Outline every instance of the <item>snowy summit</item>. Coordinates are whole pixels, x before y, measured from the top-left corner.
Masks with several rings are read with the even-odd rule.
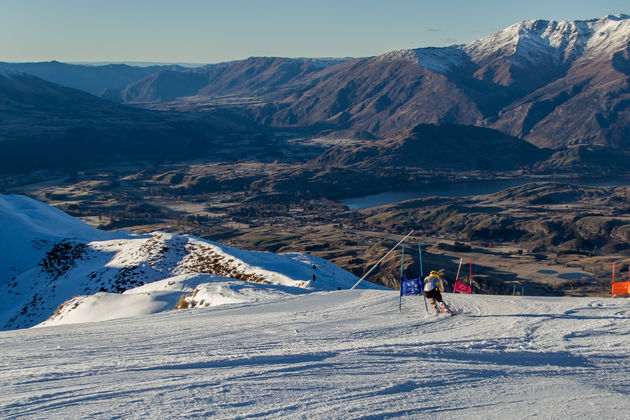
[[[630,41],[630,16],[623,14],[606,16],[599,19],[576,21],[529,20],[516,23],[499,32],[469,43],[441,48],[434,47],[395,51],[380,56],[380,60],[399,60],[412,61],[434,72],[443,74],[472,65],[481,67],[491,64],[499,59],[506,58],[514,64],[523,66],[551,64],[556,65],[566,64],[578,59],[587,60],[597,57],[608,57],[627,48]]]

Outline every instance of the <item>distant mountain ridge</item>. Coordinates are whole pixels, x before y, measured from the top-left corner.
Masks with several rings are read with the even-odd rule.
[[[502,171],[518,170],[544,160],[549,156],[548,152],[541,150],[525,141],[491,129],[450,124],[435,125],[431,124],[421,124],[397,137],[374,141],[368,144],[332,147],[314,161],[323,166],[354,166],[365,168],[401,167],[430,169],[435,168],[464,171],[475,170],[485,170]],[[492,154],[487,153],[492,149]]]
[[[160,70],[165,69],[184,71],[189,70],[185,67],[176,65],[160,66],[149,66],[143,67],[124,64],[109,64],[97,66],[91,65],[68,64],[56,61],[49,62],[19,63],[10,63],[0,62],[0,74],[10,75],[21,74],[29,74],[51,82],[85,91],[94,95],[99,95],[107,89],[122,89],[128,85]]]
[[[266,57],[251,57],[245,60],[206,66],[192,71],[182,72],[175,69],[171,70],[161,70],[146,77],[126,87],[121,94],[122,102],[135,102],[168,101],[183,97],[214,98],[228,95],[244,97],[261,97],[271,94],[272,98],[283,97],[277,90],[284,91],[289,90],[294,83],[298,84],[312,74],[344,61],[346,59],[326,59]],[[171,91],[169,95],[161,95],[156,92]]]
[[[260,64],[271,59],[251,59],[221,68],[221,78],[209,75],[209,84],[190,96],[197,98],[215,98],[222,95],[253,96],[260,98],[260,105],[250,107],[257,121],[279,126],[310,126],[351,132],[361,136],[382,138],[396,134],[420,123],[452,123],[490,127],[527,140],[540,147],[560,148],[571,144],[588,144],[630,150],[630,141],[624,133],[630,125],[630,17],[625,14],[584,21],[557,21],[533,20],[517,23],[497,33],[467,44],[441,48],[425,48],[395,51],[376,57],[347,60],[318,71],[293,72],[293,77],[271,83]],[[194,103],[181,94],[181,103]]]
[[[384,137],[420,123],[455,123],[490,127],[527,140],[539,146],[556,148],[581,143],[601,145],[629,150],[630,143],[624,133],[630,125],[630,17],[621,15],[588,21],[528,21],[513,25],[505,30],[468,44],[448,47],[396,51],[376,57],[360,60],[350,67],[337,66],[338,70],[313,87],[302,92],[297,98],[284,101],[272,115],[275,124],[289,124],[297,120],[304,124],[329,123],[332,127]]]
[[[364,138],[388,138],[422,123],[450,123],[488,127],[528,141],[539,147],[560,148],[571,145],[594,145],[630,151],[630,138],[626,135],[630,127],[630,16],[621,14],[589,20],[567,21],[532,20],[516,23],[503,30],[467,44],[393,51],[376,57],[349,59],[332,59],[253,57],[243,60],[191,68],[164,66],[137,68],[123,65],[97,66],[72,66],[56,63],[0,65],[0,72],[10,67],[26,72],[35,72],[39,65],[46,69],[55,68],[56,83],[72,83],[73,87],[87,89],[80,81],[89,76],[69,77],[70,74],[89,74],[92,81],[88,91],[115,100],[153,108],[192,111],[236,104],[259,123],[280,127],[304,127],[323,132],[332,132]],[[39,77],[52,77],[39,68]]]
[[[0,169],[0,173],[23,172],[39,169],[59,168],[74,169],[96,163],[139,160],[156,162],[175,159],[216,158],[227,152],[221,147],[228,138],[232,143],[240,141],[248,143],[250,138],[264,131],[261,127],[227,111],[219,112],[188,114],[147,110],[116,103],[94,96],[82,91],[51,83],[42,79],[26,74],[6,76],[0,75]]]

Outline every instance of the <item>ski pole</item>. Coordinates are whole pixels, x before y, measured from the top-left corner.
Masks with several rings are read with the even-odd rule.
[[[400,289],[399,308],[399,312],[401,312],[402,298],[402,291],[404,279],[403,271],[404,269],[404,255],[405,245],[403,242],[402,246],[401,265],[400,285]]]
[[[423,292],[424,286],[423,272],[422,263],[422,253],[421,242],[419,242],[419,248],[420,268],[420,282],[421,288],[420,293],[424,294],[423,295],[425,307],[426,312],[429,313],[427,304],[426,299],[426,297]]]
[[[456,277],[455,284],[459,281],[458,280],[460,271],[462,264],[463,258],[460,258],[459,266],[458,269]],[[454,284],[454,288],[453,293],[455,293],[455,286]]]

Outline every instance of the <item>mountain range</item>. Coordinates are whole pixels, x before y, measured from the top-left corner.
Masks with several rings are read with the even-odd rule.
[[[4,76],[0,74],[0,173],[23,172],[40,169],[63,168],[77,169],[87,167],[92,164],[124,160],[129,161],[161,162],[182,159],[199,159],[214,160],[229,157],[231,152],[226,149],[225,143],[236,145],[249,142],[252,137],[264,135],[265,129],[227,110],[217,110],[201,113],[166,112],[138,108],[112,102],[79,90],[63,86],[26,74]]]
[[[626,134],[630,124],[630,16],[611,15],[598,19],[579,21],[531,20],[517,23],[499,32],[469,43],[441,48],[424,48],[395,51],[374,57],[350,59],[329,59],[254,57],[244,60],[192,68],[177,66],[134,67],[125,65],[83,66],[54,63],[0,64],[0,71],[7,73],[24,72],[121,102],[161,109],[204,110],[226,105],[242,107],[252,119],[267,125],[309,127],[325,132],[330,130],[367,138],[390,137],[421,123],[452,123],[492,128],[526,140],[540,147],[559,148],[575,144],[597,145],[630,151],[630,141]]]
[[[270,118],[275,124],[328,124],[337,129],[347,129],[380,137],[389,136],[418,123],[452,123],[490,127],[527,140],[540,147],[558,148],[574,144],[595,144],[627,150],[630,146],[626,133],[630,123],[630,17],[622,15],[587,21],[527,21],[515,24],[500,32],[468,44],[448,47],[396,51],[379,56],[346,62],[310,78],[294,96],[278,102],[274,110],[259,109],[259,118]]]

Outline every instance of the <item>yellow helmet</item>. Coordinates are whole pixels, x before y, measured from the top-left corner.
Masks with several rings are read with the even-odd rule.
[[[432,276],[440,278],[439,277],[439,273],[436,271],[431,271],[430,274]]]

